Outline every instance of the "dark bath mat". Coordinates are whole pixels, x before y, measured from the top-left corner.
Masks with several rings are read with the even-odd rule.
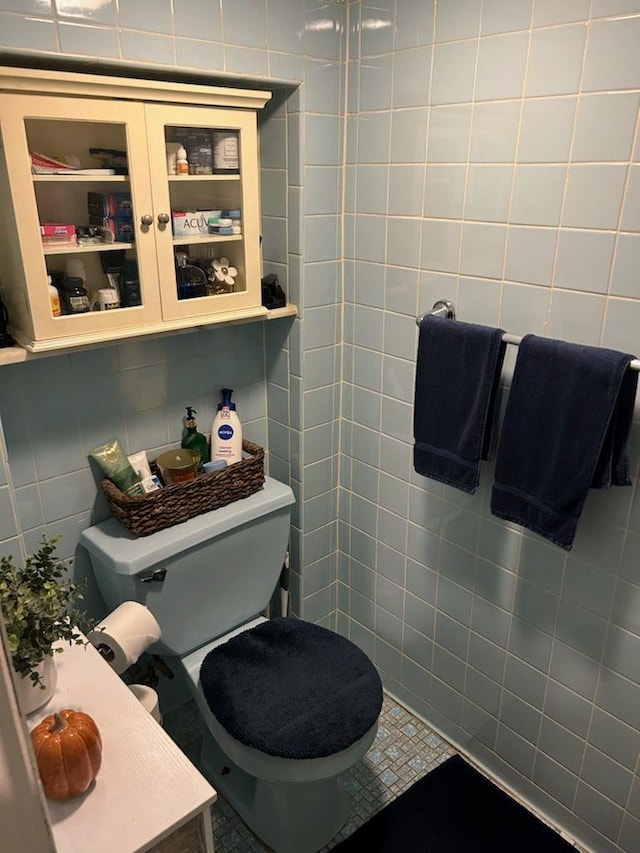
[[[576,849],[457,755],[447,760],[414,784],[345,840],[333,849],[337,853],[452,853],[560,853],[576,853]]]

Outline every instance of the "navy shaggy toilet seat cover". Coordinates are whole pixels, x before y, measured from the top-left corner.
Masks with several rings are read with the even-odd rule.
[[[351,641],[325,628],[297,619],[281,617],[263,623],[232,638],[208,653],[201,666],[200,679],[203,692],[212,713],[232,737],[244,744],[271,755],[294,759],[309,759],[325,757],[345,749],[364,736],[377,720],[382,706],[382,685],[376,669],[367,656]]]

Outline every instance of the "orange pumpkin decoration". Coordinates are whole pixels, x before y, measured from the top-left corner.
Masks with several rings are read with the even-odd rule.
[[[102,758],[102,743],[99,731],[94,721],[88,714],[71,709],[67,709],[48,716],[30,732],[40,776],[46,796],[52,799],[63,801],[82,794],[87,790],[100,769]]]

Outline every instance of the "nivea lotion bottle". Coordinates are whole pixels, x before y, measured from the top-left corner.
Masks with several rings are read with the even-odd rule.
[[[222,401],[218,404],[217,411],[212,424],[211,441],[211,461],[219,459],[227,461],[227,466],[242,460],[242,427],[236,411],[236,404],[231,401],[232,389],[222,389]]]

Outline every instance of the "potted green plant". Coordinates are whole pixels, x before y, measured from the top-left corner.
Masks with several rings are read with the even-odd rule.
[[[29,713],[46,703],[53,693],[57,679],[53,658],[55,653],[63,650],[52,646],[60,639],[81,645],[85,642],[80,632],[92,628],[91,620],[73,605],[82,598],[85,585],[65,578],[67,571],[66,564],[54,555],[60,536],[49,540],[43,535],[41,547],[33,554],[27,557],[22,567],[15,566],[12,556],[0,557],[0,608],[4,616],[9,651],[22,689],[24,711]],[[34,687],[46,692],[34,691]]]

